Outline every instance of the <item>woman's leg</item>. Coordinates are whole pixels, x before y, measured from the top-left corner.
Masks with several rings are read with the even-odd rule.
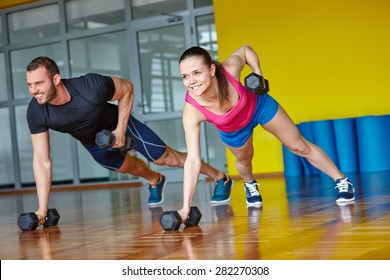
[[[277,113],[272,120],[263,126],[268,131],[274,135],[291,151],[297,155],[305,158],[314,166],[332,178],[335,182],[338,189],[338,193],[336,198],[336,202],[341,203],[352,201],[355,199],[353,185],[337,167],[333,162],[321,148],[306,140],[300,133],[298,129],[287,114],[283,108],[279,105]]]
[[[258,185],[253,175],[252,170],[252,160],[254,155],[253,140],[253,134],[241,148],[235,148],[228,146],[229,150],[232,152],[236,159],[236,168],[238,172],[244,181],[244,185],[246,193],[246,203],[249,205],[255,205],[260,206],[262,203],[262,198],[260,193],[258,189]]]
[[[254,177],[252,171],[252,160],[254,155],[253,138],[253,134],[246,142],[244,145],[238,148],[230,147],[232,146],[227,146],[228,148],[236,158],[236,163],[235,161],[236,168],[238,172],[245,182],[250,182],[254,180]]]
[[[284,109],[279,105],[277,113],[272,120],[262,127],[275,136],[292,152],[297,155],[305,158],[314,166],[329,176],[334,180],[345,177],[329,157],[321,148],[305,139],[301,134]]]

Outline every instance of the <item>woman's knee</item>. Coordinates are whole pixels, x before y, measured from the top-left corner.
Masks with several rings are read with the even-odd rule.
[[[311,143],[306,140],[302,138],[301,138],[287,146],[290,151],[300,156],[305,156],[309,154],[311,150],[310,144]]]
[[[236,158],[236,165],[247,166],[251,165],[252,163],[252,161],[253,157],[247,157],[243,158],[239,158],[241,159]]]
[[[236,156],[236,164],[245,165],[250,165],[252,161],[254,154],[253,148],[244,153],[238,154]]]
[[[228,147],[234,156],[236,160],[236,164],[242,164],[240,165],[250,164],[253,158],[254,154],[254,148],[252,142],[252,138],[250,138],[245,144],[245,145],[239,148],[236,148]]]

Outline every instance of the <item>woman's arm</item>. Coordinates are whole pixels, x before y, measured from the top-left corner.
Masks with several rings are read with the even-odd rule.
[[[193,106],[186,102],[183,109],[183,123],[185,135],[187,150],[187,156],[184,165],[183,195],[183,208],[178,211],[184,223],[187,218],[189,214],[193,196],[196,190],[200,173],[201,161],[200,136],[200,125],[203,120],[204,122],[204,116],[196,109]]]
[[[240,75],[243,68],[247,65],[251,68],[253,72],[263,77],[260,66],[260,62],[256,52],[252,48],[251,46],[247,45],[243,45],[238,49],[231,54],[222,64],[229,72],[231,74],[238,80],[240,80]]]

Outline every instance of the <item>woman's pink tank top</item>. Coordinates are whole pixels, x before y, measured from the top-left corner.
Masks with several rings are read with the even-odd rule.
[[[239,97],[237,104],[229,111],[222,115],[216,114],[211,112],[200,105],[190,96],[188,92],[186,94],[185,101],[189,103],[199,110],[206,117],[207,121],[214,124],[218,129],[224,132],[232,132],[242,128],[249,122],[253,114],[256,107],[257,95],[251,92],[246,90],[244,86],[238,81],[224,68],[223,69],[225,74],[229,81],[234,87],[237,90]]]

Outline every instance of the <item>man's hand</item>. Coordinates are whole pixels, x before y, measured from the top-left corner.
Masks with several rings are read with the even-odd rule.
[[[35,213],[39,220],[38,225],[39,226],[44,224],[46,220],[47,215],[47,211],[38,209]]]
[[[115,130],[113,130],[112,133],[114,134],[115,138],[115,142],[112,148],[122,148],[126,143],[126,134],[121,131],[122,130],[117,129]]]

